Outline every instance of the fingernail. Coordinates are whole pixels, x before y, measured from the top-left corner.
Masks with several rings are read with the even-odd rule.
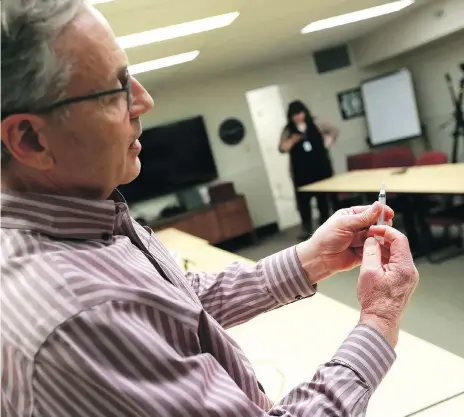
[[[372,237],[370,237],[366,239],[365,244],[371,246],[378,244],[376,243],[376,239]]]
[[[380,245],[383,245],[384,243],[384,238],[381,236],[376,235],[375,237],[375,241],[376,239],[378,243],[379,242]]]

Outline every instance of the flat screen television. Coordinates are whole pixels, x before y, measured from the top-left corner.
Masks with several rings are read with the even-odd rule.
[[[140,154],[141,166],[141,173],[134,181],[129,184],[118,187],[128,202],[133,203],[168,194],[188,189],[197,185],[204,184],[217,179],[218,173],[211,149],[203,118],[200,116],[144,130],[140,138],[142,149]]]

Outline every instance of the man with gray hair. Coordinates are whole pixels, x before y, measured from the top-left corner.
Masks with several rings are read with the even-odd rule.
[[[140,172],[140,116],[152,109],[153,100],[144,88],[129,74],[127,58],[103,16],[84,0],[3,0],[1,21],[2,51],[2,169],[2,232],[1,251],[2,285],[2,411],[4,416],[108,417],[199,416],[306,416],[363,415],[370,397],[394,361],[401,316],[419,279],[405,236],[391,227],[393,211],[384,206],[386,226],[375,226],[383,208],[378,204],[341,210],[331,217],[308,241],[268,257],[251,266],[236,264],[217,274],[183,273],[153,233],[134,222],[117,187],[133,180]],[[359,322],[334,356],[318,369],[314,377],[301,384],[273,405],[259,385],[248,359],[224,330],[270,310],[314,294],[318,282],[338,272],[354,268],[361,264],[358,287],[361,310]],[[373,236],[382,236],[385,243],[381,246]],[[275,343],[287,343],[276,335]],[[308,317],[308,332],[314,318]]]

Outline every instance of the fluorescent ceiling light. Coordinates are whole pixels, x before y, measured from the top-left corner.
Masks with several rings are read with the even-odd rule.
[[[118,43],[122,48],[126,49],[163,41],[175,38],[181,37],[228,26],[239,16],[239,12],[230,13],[206,18],[157,29],[147,31],[124,36],[117,38]]]
[[[160,69],[184,63],[192,61],[199,56],[199,51],[193,51],[184,53],[163,58],[154,60],[132,65],[129,68],[129,74],[133,75],[141,73]]]
[[[300,31],[303,34],[318,31],[364,20],[396,12],[401,10],[413,4],[415,0],[400,0],[394,2],[358,11],[310,23]]]

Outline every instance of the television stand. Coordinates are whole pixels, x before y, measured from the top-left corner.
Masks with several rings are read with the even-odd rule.
[[[150,227],[155,231],[162,230],[168,228],[174,228],[206,240],[213,245],[218,244],[237,237],[248,234],[255,240],[254,230],[247,206],[245,197],[242,195],[237,195],[236,197],[219,203],[209,205],[182,213],[171,217],[158,219],[150,223]]]
[[[160,214],[160,219],[163,219],[170,218],[184,214],[186,211],[185,209],[181,207],[176,205],[171,205],[173,206],[168,206],[163,209]]]

